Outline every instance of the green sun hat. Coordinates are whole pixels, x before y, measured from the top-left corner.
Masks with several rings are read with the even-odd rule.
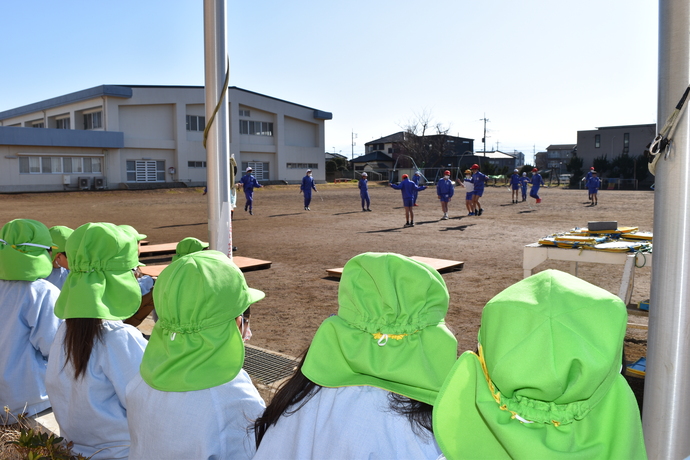
[[[441,385],[457,358],[457,341],[444,322],[449,303],[449,294],[440,273],[428,265],[397,254],[377,253],[365,253],[352,258],[344,267],[338,294],[339,307],[338,314],[325,320],[315,334],[302,369],[303,374],[312,381],[324,387],[340,387],[366,385],[380,388],[433,405]]]
[[[172,262],[176,261],[176,260],[185,255],[200,251],[209,247],[209,243],[205,243],[200,240],[192,237],[188,237],[183,239],[177,244],[176,249],[176,254],[172,258]]]
[[[15,219],[5,224],[0,231],[0,280],[32,281],[49,276],[52,270],[52,260],[48,251],[54,248],[49,229],[43,224],[35,220],[27,219]]]
[[[137,231],[133,226],[125,224],[121,225],[118,226],[118,227],[129,234],[135,238],[137,242],[144,240],[147,236],[146,234],[142,234]]]
[[[154,291],[154,300],[159,319],[154,327],[140,367],[141,376],[148,385],[157,390],[173,392],[193,391],[214,387],[229,382],[237,376],[244,362],[244,343],[235,320],[253,303],[263,299],[265,295],[262,291],[249,288],[241,271],[228,257],[220,252],[210,250],[185,255],[169,265],[159,276]]]
[[[645,459],[646,455],[638,405],[630,388],[620,372],[627,319],[626,307],[620,299],[609,292],[568,274],[554,270],[546,270],[510,286],[489,301],[483,311],[479,339],[479,354],[467,352],[460,357],[444,384],[434,407],[433,418],[434,433],[441,450],[449,460],[471,458],[504,459],[519,458],[542,459]]]
[[[53,244],[57,248],[53,251],[53,255],[52,259],[55,260],[55,259],[59,253],[65,253],[66,239],[73,233],[73,229],[65,226],[54,226],[49,229]]]
[[[137,280],[132,270],[138,266],[138,244],[132,234],[111,223],[87,223],[74,230],[67,240],[65,247],[70,270],[55,306],[55,315],[62,319],[75,318],[98,318],[106,320],[120,320],[129,318],[137,311],[141,303],[141,291]]]

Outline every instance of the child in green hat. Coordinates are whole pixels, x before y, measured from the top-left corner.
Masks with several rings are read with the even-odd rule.
[[[172,262],[174,262],[181,257],[185,255],[204,250],[209,247],[209,243],[205,243],[198,239],[193,237],[187,237],[178,242],[176,249],[176,254],[172,258]]]
[[[159,320],[154,327],[139,373],[129,385],[126,393],[131,441],[130,459],[172,458],[197,459],[251,459],[256,449],[248,434],[248,425],[263,412],[265,405],[249,376],[242,368],[245,352],[241,330],[236,321],[250,305],[264,298],[264,292],[248,287],[241,270],[219,251],[201,251],[183,256],[168,266],[159,276],[154,294]],[[193,420],[192,427],[182,420]]]
[[[50,274],[52,267],[49,251],[53,246],[48,228],[38,221],[26,219],[16,219],[5,224],[0,231],[0,312],[2,316],[0,323],[0,390],[0,407],[6,406],[14,417],[24,412],[31,416],[51,407],[45,387],[46,368],[51,345],[61,321],[52,313],[60,291],[55,286],[44,279]],[[13,417],[3,416],[0,420],[0,424],[17,422]]]
[[[73,231],[71,228],[64,226],[53,226],[49,230],[53,243],[57,248],[52,251],[53,268],[50,275],[45,279],[61,289],[69,272],[68,263],[65,252],[65,247],[66,241]]]
[[[433,419],[436,437],[447,459],[540,459],[559,460],[580,459],[646,459],[646,455],[638,405],[632,392],[620,371],[627,316],[625,304],[611,293],[568,274],[554,270],[546,270],[510,286],[488,302],[482,313],[478,354],[467,352],[460,357],[450,373],[434,406]]]
[[[342,459],[369,458],[436,459],[441,454],[432,434],[431,411],[439,389],[457,356],[457,340],[444,324],[449,302],[448,290],[440,274],[430,266],[397,254],[365,253],[352,258],[344,267],[338,294],[339,314],[327,318],[318,329],[306,355],[295,374],[277,393],[263,415],[255,424],[255,435],[258,447],[255,459],[314,458]]]
[[[48,393],[62,436],[73,443],[73,450],[92,459],[124,459],[128,457],[130,444],[125,396],[125,387],[137,373],[147,342],[136,328],[121,321],[134,315],[141,303],[141,291],[133,270],[139,265],[137,240],[132,234],[113,224],[105,223],[88,223],[76,229],[67,240],[66,249],[70,270],[55,307],[55,315],[66,320],[59,329],[51,349],[46,378]]]

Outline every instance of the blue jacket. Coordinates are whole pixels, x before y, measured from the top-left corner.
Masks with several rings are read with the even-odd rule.
[[[510,178],[510,184],[513,185],[518,185],[520,181],[520,177],[517,173],[513,173]]]
[[[478,171],[472,175],[474,186],[474,190],[478,192],[483,191],[484,189],[485,183],[489,180],[488,176]]]
[[[311,189],[316,190],[313,177],[307,175],[303,177],[300,189],[306,195],[311,195]]]
[[[366,195],[364,194],[368,193],[368,180],[363,178],[359,180],[358,186],[361,195]]]
[[[264,186],[260,185],[254,176],[250,174],[246,174],[239,180],[243,185],[243,190],[246,192],[252,192],[255,187],[260,188]]]
[[[532,190],[538,190],[541,186],[545,185],[541,175],[537,173],[536,173],[531,177]]]
[[[436,189],[437,189],[437,195],[442,196],[453,197],[454,191],[453,182],[444,178],[438,182]]]
[[[397,190],[402,190],[402,196],[403,200],[410,199],[414,199],[414,192],[416,191],[423,190],[427,188],[426,186],[419,186],[407,178],[405,178],[400,184],[396,184],[390,183],[391,187]]]
[[[591,190],[596,190],[600,188],[601,186],[601,181],[599,177],[598,177],[593,176],[588,179],[586,184],[588,189]]]

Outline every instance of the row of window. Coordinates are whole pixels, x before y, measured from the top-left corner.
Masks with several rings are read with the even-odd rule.
[[[203,132],[206,126],[205,121],[205,116],[186,115],[186,131],[199,131]]]
[[[48,156],[44,157],[36,156],[23,156],[19,158],[19,164],[20,174],[64,174],[87,173],[102,173],[102,157],[64,157]]]
[[[318,169],[318,163],[287,163],[286,165],[287,169]]]
[[[188,161],[188,167],[191,168],[206,168],[206,161]]]
[[[165,161],[151,160],[128,160],[126,163],[126,174],[128,182],[165,182]]]
[[[264,122],[244,120],[240,120],[240,134],[258,135],[265,136],[273,136],[273,122]]]
[[[258,180],[270,180],[269,171],[269,162],[242,162],[242,171],[246,171],[247,168],[250,167],[253,169],[252,173],[256,178]]]
[[[89,130],[102,128],[102,111],[97,111],[99,112],[94,112],[83,114],[84,128],[85,130]]]
[[[624,133],[623,136],[623,141],[624,151],[628,151],[629,149],[630,137],[629,133]],[[600,148],[601,146],[601,136],[600,134],[596,134],[594,139],[595,143],[595,148]],[[615,135],[612,139],[612,144],[615,139]]]

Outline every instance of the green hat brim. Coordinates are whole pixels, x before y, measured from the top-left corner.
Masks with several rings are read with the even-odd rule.
[[[339,316],[333,316],[326,319],[316,332],[302,368],[302,373],[313,382],[325,387],[359,386],[363,385],[381,388],[429,404],[433,404],[441,386],[457,358],[457,340],[443,323],[426,327],[419,331],[405,336],[398,340],[390,337],[382,347],[372,334],[353,327]]]
[[[38,279],[45,278],[49,276],[52,270],[52,261],[49,253],[44,249],[38,253],[24,253],[20,252],[8,245],[0,245],[0,279],[18,281],[34,281]]]
[[[534,423],[524,423],[513,417],[510,411],[501,410],[490,391],[478,357],[474,353],[466,352],[459,358],[441,389],[434,407],[433,416],[434,435],[443,453],[449,460],[469,458],[494,459],[533,458],[563,460],[587,458],[612,458],[641,459],[646,458],[643,435],[636,400],[623,376],[618,374],[605,397],[583,419],[556,427],[552,424]]]
[[[101,272],[79,272],[71,270],[67,277],[57,301],[54,310],[56,316],[63,319],[74,318],[98,318],[106,320],[123,320],[129,318],[139,309],[142,299],[140,287],[132,270]]]
[[[243,364],[245,353],[244,343],[234,320],[203,330],[203,334],[178,332],[166,328],[163,322],[159,321],[154,327],[140,366],[140,372],[143,379],[148,385],[157,390],[173,392],[193,391],[211,388],[229,382],[237,376]]]

